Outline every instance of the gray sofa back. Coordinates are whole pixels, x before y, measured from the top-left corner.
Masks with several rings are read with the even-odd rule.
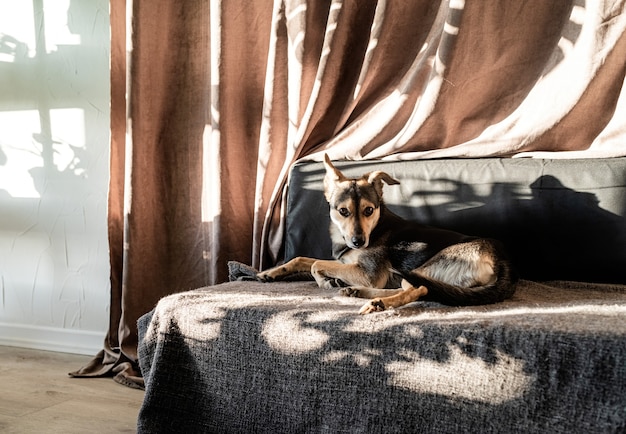
[[[504,242],[521,276],[530,280],[574,280],[592,282],[626,283],[626,158],[569,160],[511,159],[489,158],[481,159],[427,160],[386,162],[340,162],[336,164],[346,175],[356,177],[373,170],[384,170],[402,183],[398,186],[385,186],[385,200],[390,209],[403,217],[473,235],[497,238]],[[330,258],[328,205],[322,194],[323,163],[304,162],[294,165],[290,176],[287,207],[285,259],[303,256]]]

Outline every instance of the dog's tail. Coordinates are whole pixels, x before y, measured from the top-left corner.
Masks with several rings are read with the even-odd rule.
[[[466,287],[451,285],[418,273],[414,271],[407,273],[401,273],[402,277],[412,285],[416,287],[424,285],[427,289],[429,293],[419,299],[426,301],[433,301],[452,306],[457,306],[480,305],[500,302],[511,297],[514,293],[518,277],[510,262],[506,260],[501,260],[496,263],[495,270],[496,279],[491,283],[482,286]]]

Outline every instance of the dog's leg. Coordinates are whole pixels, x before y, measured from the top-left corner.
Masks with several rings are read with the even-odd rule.
[[[265,282],[270,282],[292,274],[303,272],[311,272],[311,268],[316,259],[305,257],[297,257],[284,264],[256,274],[258,279]]]
[[[340,294],[346,296],[359,298],[372,299],[380,297],[384,297],[394,295],[404,291],[403,289],[383,289],[370,287],[360,286],[348,286],[350,287],[341,288],[339,291]]]
[[[336,261],[328,260],[319,260],[314,262],[311,268],[311,272],[320,287],[326,289],[356,285],[367,286],[372,286],[373,284],[368,276],[357,263],[347,264]]]
[[[362,307],[359,312],[361,314],[366,314],[374,312],[383,311],[389,308],[396,308],[418,300],[420,298],[426,295],[429,292],[425,286],[414,287],[407,282],[403,280],[402,285],[402,289],[389,296],[377,297],[371,300]]]

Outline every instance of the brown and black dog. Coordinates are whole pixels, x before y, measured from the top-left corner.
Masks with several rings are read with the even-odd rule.
[[[418,300],[430,300],[449,305],[475,305],[499,302],[513,295],[517,278],[501,244],[495,240],[468,236],[455,232],[424,225],[403,219],[390,211],[383,202],[383,182],[389,185],[400,183],[383,171],[370,172],[357,179],[348,178],[333,166],[329,158],[325,156],[324,194],[330,206],[330,230],[334,260],[321,260],[299,256],[280,266],[261,272],[256,276],[263,281],[274,281],[295,273],[310,272],[321,288],[339,288],[344,295],[371,299],[359,311],[363,314],[398,307]]]

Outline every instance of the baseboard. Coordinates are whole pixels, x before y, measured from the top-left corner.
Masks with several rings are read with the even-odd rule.
[[[87,355],[96,355],[103,347],[105,332],[98,332],[57,328],[31,325],[0,323],[0,345],[67,353]]]

